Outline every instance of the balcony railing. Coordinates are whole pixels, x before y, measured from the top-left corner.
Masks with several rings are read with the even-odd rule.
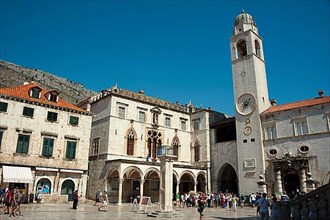
[[[289,201],[280,201],[278,202],[280,217],[279,219],[283,219],[303,220],[307,219],[310,220],[328,220],[330,215],[330,183],[329,183],[310,192],[304,195],[297,197],[293,200]]]

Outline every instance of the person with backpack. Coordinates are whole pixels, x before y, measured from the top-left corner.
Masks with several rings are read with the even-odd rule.
[[[259,212],[260,219],[265,220],[269,220],[269,211],[270,203],[268,199],[266,198],[267,194],[265,193],[263,193],[261,198],[256,202],[257,204],[257,215]]]

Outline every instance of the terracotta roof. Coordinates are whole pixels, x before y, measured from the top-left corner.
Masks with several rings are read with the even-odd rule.
[[[313,99],[304,100],[282,105],[274,106],[271,107],[262,113],[263,114],[271,113],[280,111],[284,111],[293,109],[300,108],[308,107],[323,104],[330,103],[330,96],[326,96],[322,97],[318,97]]]
[[[46,95],[47,93],[55,91],[53,90],[49,91],[40,86],[36,83],[35,82],[31,82],[31,83],[24,85],[12,87],[2,88],[0,88],[0,96],[5,96],[17,98],[29,101],[43,104],[61,108],[73,110],[85,113],[89,113],[89,112],[82,109],[58,97],[58,102],[55,102],[47,100]],[[35,88],[33,87],[37,87],[41,89],[41,91],[40,98],[36,98],[30,97],[29,93],[30,89]]]

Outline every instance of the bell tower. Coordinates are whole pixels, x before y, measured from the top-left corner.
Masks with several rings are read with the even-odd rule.
[[[237,139],[238,171],[239,185],[239,191],[245,194],[249,194],[253,192],[259,191],[257,183],[260,174],[264,175],[265,169],[263,142],[263,132],[260,117],[260,113],[267,109],[271,106],[269,101],[263,47],[262,40],[258,33],[258,29],[253,17],[246,12],[242,11],[235,19],[233,32],[230,41],[231,53],[232,71],[234,91],[235,114]]]

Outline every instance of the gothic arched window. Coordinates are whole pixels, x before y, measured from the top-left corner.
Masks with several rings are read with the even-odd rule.
[[[147,134],[147,145],[148,153],[147,153],[150,158],[154,160],[157,158],[157,150],[162,144],[162,136],[161,132],[150,130],[149,130]]]
[[[238,58],[240,58],[247,55],[247,48],[246,41],[244,40],[242,40],[237,43],[237,48]]]
[[[129,155],[134,155],[134,144],[135,136],[135,132],[131,127],[127,133],[127,149],[126,154]]]
[[[261,58],[260,44],[259,43],[256,39],[255,42],[255,52],[257,57]]]
[[[175,158],[174,159],[174,160],[178,160],[179,153],[178,155],[179,149],[179,139],[176,135],[173,139],[172,143],[173,151],[173,155],[177,157]]]
[[[196,141],[194,145],[194,161],[196,162],[200,161],[200,146],[198,142]]]

